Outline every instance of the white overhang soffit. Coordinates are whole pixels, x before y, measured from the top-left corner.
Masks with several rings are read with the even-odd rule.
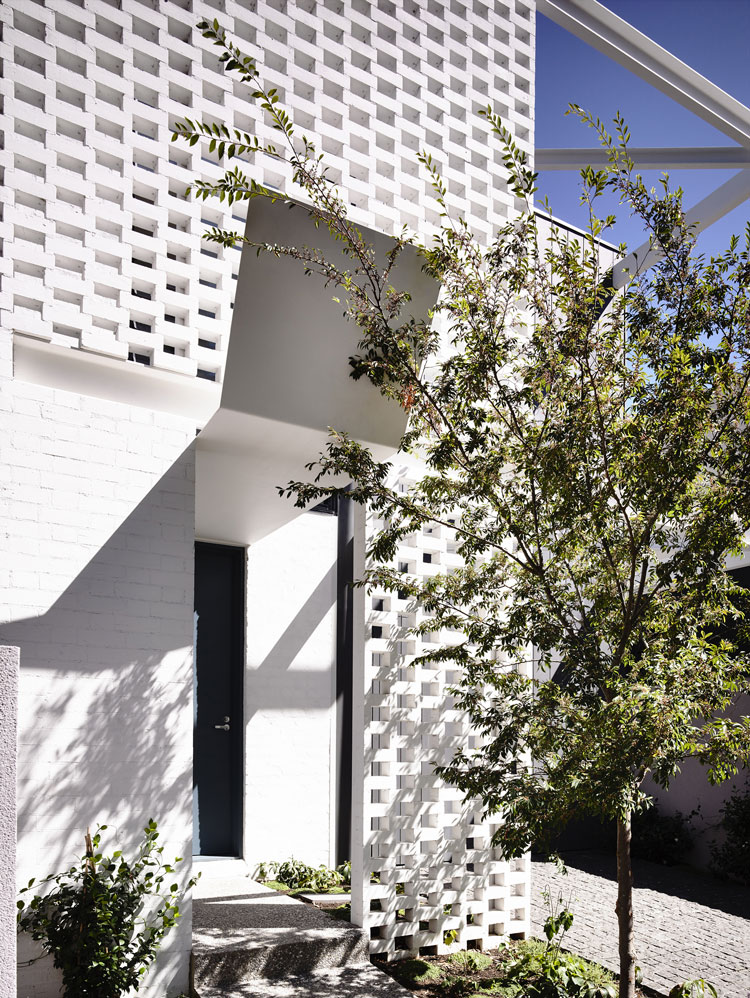
[[[739,173],[686,212],[687,218],[699,231],[708,227],[750,197],[750,113],[750,109],[595,0],[537,0],[537,11],[650,84],[738,143],[738,147],[630,149],[630,155],[637,169],[742,169]],[[536,169],[578,170],[587,165],[600,166],[606,162],[604,151],[599,149],[536,149],[535,154]],[[614,272],[614,287],[622,287],[628,273],[645,270],[659,258],[645,243],[617,265]]]
[[[277,486],[311,477],[304,467],[325,447],[330,426],[370,445],[380,460],[394,454],[406,425],[406,412],[364,379],[354,382],[350,376],[349,357],[356,353],[361,331],[343,317],[343,292],[316,276],[305,277],[303,265],[298,260],[262,253],[259,257],[252,246],[243,247],[220,407],[197,438],[196,505],[196,534],[203,539],[249,544],[269,533],[302,512],[277,494]],[[321,249],[329,261],[351,271],[352,263],[323,226],[316,229],[305,208],[255,199],[249,205],[246,234],[252,241]],[[411,289],[408,315],[425,320],[437,299],[438,285],[422,272],[420,258],[407,246],[392,272],[393,287]],[[364,239],[374,247],[380,264],[393,243],[388,237],[360,226]]]

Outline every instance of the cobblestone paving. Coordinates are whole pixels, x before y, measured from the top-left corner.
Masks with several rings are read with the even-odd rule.
[[[700,976],[715,984],[721,998],[750,998],[750,890],[720,882],[709,876],[681,867],[666,867],[634,861],[634,902],[636,958],[644,973],[644,984],[663,994],[682,981]],[[618,966],[617,943],[615,863],[612,857],[591,853],[577,853],[568,857],[568,876],[561,876],[552,864],[537,862],[532,863],[532,933],[543,938],[543,925],[548,912],[540,892],[548,885],[553,901],[560,895],[570,900],[575,922],[565,938],[565,947],[616,971]]]

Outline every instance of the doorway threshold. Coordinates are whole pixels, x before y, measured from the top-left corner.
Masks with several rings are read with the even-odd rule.
[[[226,879],[241,879],[249,877],[251,872],[249,866],[242,857],[193,855],[192,860],[193,875],[200,873],[202,880],[219,878]]]

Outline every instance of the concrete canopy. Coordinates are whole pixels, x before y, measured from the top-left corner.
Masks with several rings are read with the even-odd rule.
[[[204,428],[197,439],[196,536],[203,538],[241,544],[253,543],[302,512],[278,496],[277,487],[306,476],[305,466],[325,446],[329,427],[348,432],[354,438],[372,446],[377,456],[383,459],[396,451],[407,420],[402,408],[383,398],[372,384],[351,380],[349,357],[357,351],[358,329],[343,317],[343,304],[332,300],[343,292],[314,275],[305,278],[303,264],[293,259],[257,253],[252,246],[243,247],[220,407]],[[249,206],[246,236],[253,241],[320,248],[330,261],[348,269],[352,265],[324,227],[316,229],[305,208],[257,199]],[[410,290],[409,314],[424,320],[437,299],[438,285],[423,273],[415,251],[404,250],[392,275],[393,286]],[[360,230],[383,262],[393,240],[361,225]]]

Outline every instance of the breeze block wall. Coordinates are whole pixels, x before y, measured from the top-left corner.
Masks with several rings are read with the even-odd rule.
[[[15,332],[48,343],[202,379],[221,382],[240,254],[200,241],[209,224],[244,229],[247,205],[186,200],[185,187],[197,177],[218,179],[221,170],[203,145],[170,144],[173,123],[185,117],[227,122],[277,144],[278,138],[246,95],[246,88],[223,73],[215,48],[203,42],[194,26],[200,19],[216,17],[241,47],[259,58],[265,83],[276,88],[302,133],[315,138],[358,221],[390,234],[406,225],[424,235],[439,222],[439,209],[416,156],[427,148],[444,171],[449,206],[465,214],[480,237],[487,239],[514,207],[504,185],[501,153],[475,112],[489,103],[501,113],[522,147],[532,149],[534,8],[527,0],[481,3],[456,0],[191,0],[7,0],[0,7],[5,143],[0,152],[7,201],[0,228],[5,254],[3,292]],[[286,164],[260,156],[248,170],[259,180],[275,189],[291,191]]]
[[[530,857],[508,860],[490,843],[501,822],[484,819],[478,801],[464,800],[462,792],[443,783],[434,772],[435,766],[449,761],[459,746],[475,747],[477,738],[464,714],[455,708],[450,688],[461,680],[458,667],[447,663],[419,663],[416,658],[437,644],[452,644],[460,635],[440,632],[413,636],[408,631],[423,620],[420,608],[399,593],[375,590],[364,596],[367,625],[355,690],[364,750],[355,798],[359,808],[356,821],[363,844],[362,893],[353,897],[354,919],[370,930],[371,952],[390,960],[473,948],[494,949],[507,936],[524,936],[529,930]],[[423,578],[459,565],[455,532],[437,524],[403,539],[392,566],[412,578]],[[394,469],[394,488],[406,490],[417,469],[407,466]],[[370,514],[363,530],[365,536],[382,524]]]
[[[447,202],[485,242],[516,208],[505,185],[501,151],[475,112],[489,104],[499,111],[523,149],[533,148],[534,6],[532,0],[377,0],[8,0],[0,6],[4,144],[0,148],[5,203],[0,222],[0,376],[12,379],[14,347],[34,342],[37,356],[59,349],[177,380],[222,381],[240,254],[200,242],[207,224],[245,226],[245,207],[185,199],[185,187],[196,177],[220,176],[205,147],[170,144],[171,127],[184,116],[224,121],[271,141],[278,138],[194,30],[197,20],[216,17],[261,64],[266,85],[275,86],[301,131],[315,138],[359,223],[393,234],[405,224],[427,239],[439,221],[439,209],[416,157],[422,148],[432,153],[448,185]],[[10,556],[0,568],[8,595],[3,618],[14,622],[0,638],[21,647],[21,832],[24,856],[45,868],[22,869],[22,878],[54,868],[78,850],[82,821],[113,818],[117,840],[133,842],[147,802],[171,817],[167,846],[184,855],[189,837],[189,666],[192,641],[192,440],[198,421],[108,399],[105,379],[95,397],[36,382],[6,381],[0,386],[0,458],[5,468],[2,531]],[[407,654],[391,678],[394,711],[412,711],[387,750],[376,686],[361,687],[357,757],[379,767],[371,752],[389,752],[390,772],[370,770],[369,799],[354,815],[356,827],[368,829],[356,862],[379,872],[388,897],[378,899],[387,924],[372,910],[361,917],[373,930],[373,947],[391,955],[425,945],[444,946],[448,917],[436,893],[447,892],[468,943],[470,926],[517,925],[520,870],[484,868],[483,835],[470,836],[472,814],[445,790],[430,787],[421,725],[434,723],[428,738],[453,736],[450,702],[442,697],[445,678],[417,676]],[[187,917],[160,967],[173,987],[182,988],[190,931]],[[248,171],[268,185],[292,194],[285,164],[262,157]],[[38,962],[23,970],[23,994],[54,992],[47,971]],[[410,887],[407,930],[392,891],[408,878]],[[509,917],[482,920],[465,907],[478,902]],[[449,856],[440,844],[448,827],[459,846]],[[393,806],[381,816],[380,790]],[[421,804],[438,805],[422,821]],[[432,907],[418,917],[424,894]]]

